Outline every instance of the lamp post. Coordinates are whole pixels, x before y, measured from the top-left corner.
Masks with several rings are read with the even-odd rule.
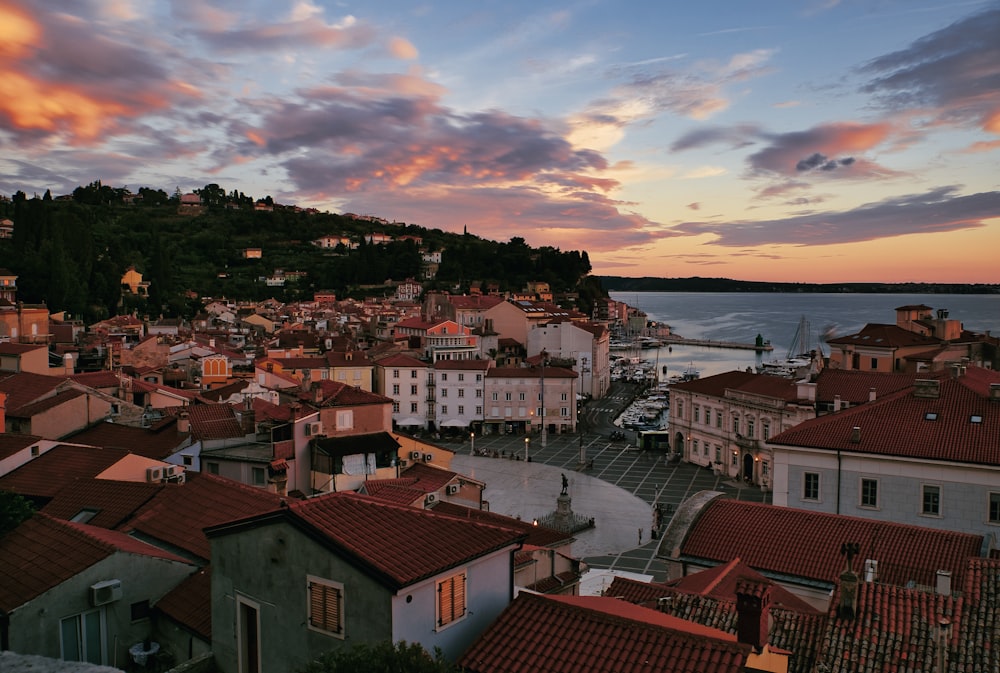
[[[529,454],[530,438],[526,436],[524,440],[525,444],[525,461],[528,462],[529,460]]]
[[[541,352],[541,389],[540,393],[541,407],[541,447],[546,449],[547,439],[547,432],[545,420],[545,399],[544,394],[545,372],[545,365],[547,356],[547,352],[543,349]]]
[[[475,433],[471,431],[470,436],[471,445],[470,452],[470,456],[474,456],[475,454]]]

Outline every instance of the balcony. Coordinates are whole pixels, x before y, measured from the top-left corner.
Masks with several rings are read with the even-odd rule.
[[[758,451],[760,448],[760,441],[755,439],[748,438],[736,433],[735,440],[736,445],[742,449],[750,451]]]

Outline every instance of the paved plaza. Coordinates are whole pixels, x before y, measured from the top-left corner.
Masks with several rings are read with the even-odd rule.
[[[539,434],[532,435],[526,448],[523,434],[491,435],[475,438],[475,453],[488,452],[491,457],[472,455],[470,442],[442,442],[456,452],[451,469],[487,483],[484,495],[491,511],[530,521],[554,512],[562,485],[561,474],[566,475],[574,513],[595,520],[594,527],[574,534],[573,554],[595,571],[601,569],[646,576],[660,582],[666,579],[665,564],[656,557],[659,540],[650,538],[655,506],[659,504],[663,513],[661,532],[669,521],[669,516],[683,500],[701,490],[719,490],[736,499],[770,503],[770,494],[714,474],[711,470],[684,463],[668,464],[663,453],[636,449],[633,441],[609,441],[607,432],[595,431],[612,427],[609,422],[631,401],[632,390],[617,385],[608,397],[593,402],[584,409],[593,432],[547,436],[544,448]],[[524,460],[526,449],[531,462]]]

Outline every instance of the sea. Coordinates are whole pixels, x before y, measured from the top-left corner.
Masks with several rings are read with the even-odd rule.
[[[947,310],[949,318],[960,320],[966,330],[1000,335],[1000,295],[930,294],[795,293],[737,293],[611,292],[609,296],[647,313],[648,320],[668,324],[672,333],[683,337],[753,344],[758,335],[771,343],[774,351],[759,353],[754,351],[711,347],[675,345],[643,350],[640,356],[655,364],[661,379],[695,369],[703,377],[739,369],[754,368],[763,361],[785,358],[799,353],[803,341],[811,349],[819,349],[829,356],[829,347],[823,342],[823,334],[838,337],[855,333],[868,323],[895,324],[895,307],[921,304],[932,307],[935,316],[939,309]],[[800,325],[806,326],[804,337]]]

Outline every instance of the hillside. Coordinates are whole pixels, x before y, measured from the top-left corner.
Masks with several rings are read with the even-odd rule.
[[[201,305],[197,298],[208,296],[257,300],[272,297],[284,302],[311,298],[316,290],[333,290],[339,297],[372,295],[388,291],[387,282],[424,278],[423,252],[442,252],[433,280],[424,280],[424,288],[464,292],[473,283],[495,283],[501,291],[522,290],[529,281],[546,281],[555,293],[579,293],[581,310],[589,312],[593,299],[603,292],[591,276],[587,252],[529,247],[521,237],[500,242],[418,226],[293,208],[262,201],[264,210],[254,208],[254,199],[210,185],[201,191],[202,205],[182,205],[179,192],[171,197],[161,190],[139,189],[140,199],[123,189],[113,189],[96,182],[77,189],[71,197],[29,199],[20,191],[10,202],[0,204],[0,216],[15,221],[13,239],[0,240],[0,265],[18,275],[18,299],[28,303],[45,303],[52,312],[65,311],[91,322],[124,311],[150,315],[189,316]],[[132,265],[150,282],[148,300],[122,295],[121,276]],[[311,242],[324,236],[343,237],[349,244],[324,249]],[[267,286],[265,279],[281,269],[288,280],[284,287]],[[246,258],[244,250],[259,247],[260,258]]]

